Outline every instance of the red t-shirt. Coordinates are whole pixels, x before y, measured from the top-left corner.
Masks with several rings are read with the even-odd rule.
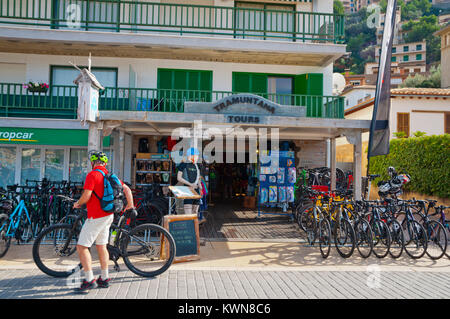
[[[99,172],[94,170],[98,169],[102,171],[106,174],[108,174],[108,170],[103,166],[96,166],[91,172],[87,174],[83,189],[90,190],[95,192],[99,198],[103,198],[104,188],[104,179],[103,175]],[[109,215],[112,213],[108,213],[102,210],[100,202],[98,198],[92,193],[90,200],[86,203],[88,215],[88,218],[94,219],[104,217]],[[121,182],[123,186],[123,182],[121,181]]]

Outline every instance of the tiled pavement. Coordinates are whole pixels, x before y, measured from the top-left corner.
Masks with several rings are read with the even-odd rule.
[[[170,270],[155,278],[141,278],[128,271],[111,273],[113,280],[110,287],[106,289],[97,288],[85,295],[76,295],[70,285],[71,280],[48,277],[36,269],[1,269],[0,274],[0,298],[34,298],[105,299],[214,299],[264,299],[281,298],[319,299],[339,298],[354,299],[379,298],[392,299],[415,298],[447,298],[450,294],[450,272],[404,271],[385,271],[377,272],[377,268],[365,271],[317,271],[251,270],[218,270],[192,269]]]

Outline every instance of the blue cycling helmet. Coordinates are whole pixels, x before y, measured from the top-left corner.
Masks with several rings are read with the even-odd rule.
[[[192,147],[188,149],[187,152],[187,156],[199,156],[199,150],[198,152],[197,148]]]

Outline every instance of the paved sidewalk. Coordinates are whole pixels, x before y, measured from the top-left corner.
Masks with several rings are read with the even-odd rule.
[[[310,299],[346,298],[350,299],[361,298],[448,298],[450,294],[450,260],[445,257],[435,262],[426,257],[414,261],[405,255],[398,259],[370,257],[366,259],[359,258],[357,252],[349,259],[342,259],[334,249],[328,259],[321,259],[318,248],[290,242],[283,243],[257,242],[207,242],[205,246],[201,246],[201,260],[175,264],[165,273],[155,278],[144,278],[134,275],[121,263],[122,271],[118,273],[111,269],[112,285],[107,289],[95,289],[87,295],[76,295],[70,286],[71,280],[49,277],[38,270],[31,258],[31,245],[21,246],[13,245],[4,258],[0,259],[0,298],[95,298],[126,299],[130,298],[173,299],[249,299],[293,298]],[[98,265],[94,265],[94,274],[98,276]]]
[[[450,291],[450,279],[447,273],[436,272],[390,271],[377,272],[349,271],[294,271],[240,270],[171,270],[155,278],[144,278],[136,276],[129,271],[113,272],[111,276],[113,280],[109,288],[105,289],[96,288],[85,295],[76,295],[70,285],[72,281],[65,279],[58,279],[46,276],[36,269],[18,270],[0,270],[0,298],[24,298],[115,299],[197,299],[246,299],[299,298],[303,299],[370,298],[396,299],[409,298],[448,298]]]

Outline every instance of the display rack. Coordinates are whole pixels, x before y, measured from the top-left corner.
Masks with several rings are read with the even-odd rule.
[[[172,170],[172,162],[169,154],[147,154],[148,158],[138,158],[138,157],[134,159],[134,187],[143,187],[148,186],[153,184],[157,184],[161,186],[171,186]]]
[[[270,155],[270,151],[265,154],[260,154],[260,159],[258,162],[258,191],[257,201],[258,218],[263,214],[287,215],[293,218],[292,212],[288,213],[288,207],[294,200],[294,187],[296,179],[295,160],[293,152],[285,151],[278,151],[275,162],[269,161],[264,164],[260,163],[263,155],[267,159]],[[261,210],[262,207],[281,208],[283,212],[277,213],[273,212],[267,213]]]

